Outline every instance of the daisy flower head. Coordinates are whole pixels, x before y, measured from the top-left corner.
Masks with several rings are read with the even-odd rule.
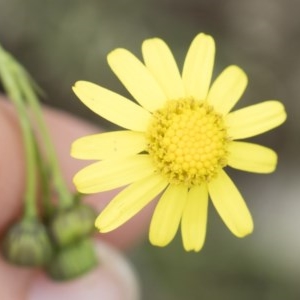
[[[274,171],[277,161],[277,154],[269,148],[240,140],[260,134],[276,127],[283,123],[286,117],[283,105],[275,100],[270,100],[241,109],[232,111],[247,86],[247,77],[243,70],[234,65],[228,67],[211,83],[215,52],[215,42],[211,36],[200,33],[193,40],[188,50],[181,73],[169,48],[163,40],[156,38],[145,40],[142,45],[143,63],[126,49],[117,49],[108,54],[108,64],[112,70],[136,101],[136,103],[114,92],[89,82],[78,81],[73,88],[74,92],[83,103],[100,116],[120,126],[123,130],[97,134],[80,138],[73,143],[71,153],[72,157],[97,161],[78,172],[74,177],[74,182],[79,192],[88,194],[101,192],[126,186],[104,209],[94,222],[100,232],[108,232],[120,226],[136,214],[159,194],[159,198],[150,224],[149,237],[151,244],[164,247],[172,240],[180,226],[184,249],[188,251],[199,251],[202,247],[205,239],[209,198],[225,224],[236,237],[243,237],[253,232],[253,220],[240,192],[224,170],[226,166],[245,171],[259,173],[269,173]]]

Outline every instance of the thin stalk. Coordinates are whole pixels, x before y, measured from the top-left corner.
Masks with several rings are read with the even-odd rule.
[[[42,110],[40,106],[39,101],[32,85],[32,81],[27,72],[12,57],[11,59],[12,66],[14,69],[15,75],[19,85],[23,93],[28,105],[33,113],[39,129],[39,131],[43,139],[44,144],[49,165],[49,170],[51,173],[51,177],[53,181],[54,188],[58,195],[58,204],[60,208],[65,208],[69,207],[73,205],[73,196],[70,192],[62,176],[55,149],[52,142],[48,129],[43,116]]]
[[[20,90],[13,76],[9,67],[9,63],[6,58],[5,52],[3,50],[0,45],[0,74],[2,79],[3,85],[7,94],[13,103],[16,109],[18,117],[23,138],[26,163],[25,170],[25,181],[24,204],[24,219],[37,218],[36,197],[36,192],[37,182],[35,170],[35,155],[34,138],[30,123],[28,119],[26,110]]]
[[[40,179],[41,190],[42,194],[42,201],[44,212],[45,219],[48,221],[54,211],[54,205],[51,201],[51,190],[49,184],[49,168],[47,164],[45,163],[41,154],[38,147],[37,141],[35,140],[36,157],[37,169],[37,173]]]

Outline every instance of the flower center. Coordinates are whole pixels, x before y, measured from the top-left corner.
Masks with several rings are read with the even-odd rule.
[[[204,102],[197,101],[192,98],[183,99],[168,101],[164,107],[154,112],[152,121],[147,131],[148,146],[147,150],[158,170],[162,175],[166,176],[171,183],[176,184],[183,183],[189,186],[200,185],[201,183],[210,181],[218,172],[222,168],[227,165],[227,148],[229,140],[223,118],[220,114],[216,113],[212,107]]]

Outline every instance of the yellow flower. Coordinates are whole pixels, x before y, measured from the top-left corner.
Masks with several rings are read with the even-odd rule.
[[[181,75],[170,50],[163,40],[156,38],[145,40],[142,45],[143,63],[125,49],[117,49],[108,54],[108,62],[112,70],[139,104],[109,90],[91,83],[82,81],[76,83],[73,90],[83,103],[100,116],[126,129],[124,130],[93,135],[81,138],[74,142],[71,152],[72,156],[80,159],[99,160],[78,172],[73,179],[78,190],[83,193],[96,193],[126,186],[107,206],[98,217],[95,224],[100,232],[108,232],[117,228],[137,213],[155,197],[161,194],[150,225],[149,238],[152,244],[159,246],[165,246],[173,239],[180,224],[184,248],[188,251],[199,251],[204,243],[206,232],[208,201],[209,197],[220,216],[232,233],[238,237],[243,237],[253,231],[253,222],[249,211],[240,193],[223,168],[227,166],[245,171],[259,173],[269,173],[275,170],[277,159],[276,153],[269,148],[239,140],[260,134],[280,125],[287,118],[283,106],[279,101],[270,100],[231,112],[245,90],[247,83],[247,76],[238,66],[228,66],[211,85],[215,51],[215,45],[213,37],[200,33],[192,42],[187,54]]]

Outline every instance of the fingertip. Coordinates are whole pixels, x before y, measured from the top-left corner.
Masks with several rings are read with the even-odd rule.
[[[74,300],[79,300],[83,299],[96,300],[102,299],[109,300],[136,300],[140,299],[139,287],[136,275],[128,261],[115,249],[103,242],[98,241],[94,243],[98,254],[100,262],[99,266],[93,271],[80,278],[67,282],[62,283],[53,281],[41,273],[33,280],[28,292],[28,300],[51,300],[55,299]]]

